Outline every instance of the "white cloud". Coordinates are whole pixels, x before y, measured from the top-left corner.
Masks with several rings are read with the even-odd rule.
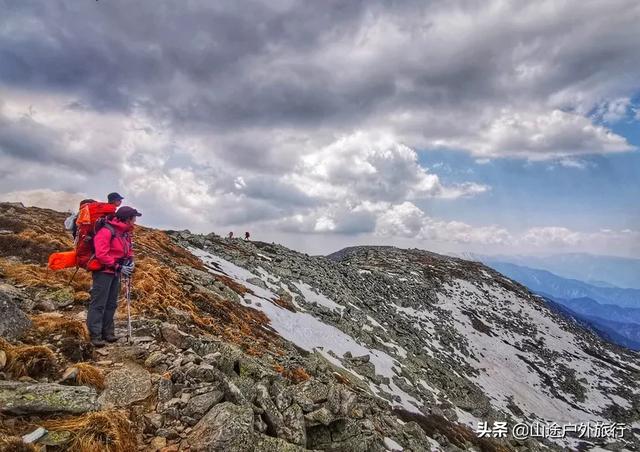
[[[441,183],[438,176],[429,172],[418,163],[417,153],[406,145],[400,144],[391,134],[377,133],[365,133],[361,131],[338,139],[329,145],[303,156],[293,173],[284,178],[310,197],[335,201],[347,199],[394,202],[417,199],[439,197],[454,198],[473,195],[485,192],[489,188],[479,184],[469,183],[445,188]]]
[[[481,131],[474,137],[441,141],[439,145],[467,149],[475,155],[485,158],[494,158],[503,156],[522,157],[532,160],[545,160],[600,153],[613,153],[634,150],[633,146],[629,145],[624,137],[613,133],[602,126],[595,125],[587,118],[578,114],[555,110],[547,112],[518,112],[504,109],[499,115],[492,119],[485,129]]]

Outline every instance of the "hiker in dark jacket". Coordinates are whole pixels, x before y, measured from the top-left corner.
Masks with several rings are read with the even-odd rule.
[[[118,207],[122,204],[122,200],[125,198],[116,192],[113,192],[108,194],[107,199],[108,203],[113,204],[117,207]]]
[[[106,221],[105,225],[96,233],[94,239],[95,257],[102,265],[102,270],[92,272],[91,300],[87,316],[87,325],[93,346],[101,347],[105,345],[105,341],[114,343],[118,339],[115,335],[114,324],[113,320],[117,306],[121,276],[130,277],[134,269],[132,243],[131,238],[136,218],[142,214],[127,205],[119,208],[114,217]]]

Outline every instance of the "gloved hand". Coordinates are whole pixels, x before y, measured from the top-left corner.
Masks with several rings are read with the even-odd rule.
[[[120,270],[121,274],[126,277],[130,277],[134,271],[135,265],[133,261],[130,262],[130,263],[122,265],[119,270]]]

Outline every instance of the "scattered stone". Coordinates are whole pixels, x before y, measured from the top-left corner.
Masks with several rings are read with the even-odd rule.
[[[74,291],[72,287],[67,287],[49,294],[48,299],[52,301],[58,308],[62,308],[67,307],[73,304],[75,300],[74,295]]]
[[[23,443],[27,444],[31,444],[37,441],[42,437],[47,434],[47,430],[42,427],[39,427],[30,433],[22,436],[22,439]]]
[[[18,340],[28,328],[29,329],[31,325],[31,321],[28,317],[16,304],[5,291],[0,291],[0,311],[2,314],[0,317],[0,336],[10,341]]]
[[[178,433],[175,429],[169,428],[161,428],[156,431],[156,435],[159,436],[163,437],[169,440],[175,439],[179,437]]]
[[[308,427],[312,427],[321,424],[327,426],[334,422],[336,418],[334,414],[326,407],[321,408],[305,415],[304,418]]]
[[[252,277],[247,279],[247,283],[254,285],[263,289],[267,289],[268,288],[265,282],[261,279],[256,277]]]
[[[164,416],[161,414],[157,413],[153,412],[155,413],[148,413],[144,415],[146,421],[157,430],[158,429],[162,427],[164,423]]]
[[[162,376],[158,383],[158,392],[157,394],[158,402],[163,403],[167,402],[172,399],[173,395],[173,384],[172,379]]]
[[[144,363],[145,367],[150,368],[154,368],[165,362],[166,358],[166,353],[159,351],[155,351],[150,353]]]
[[[253,434],[253,412],[249,406],[239,406],[228,402],[224,402],[213,407],[197,424],[187,439],[192,452],[224,451],[231,452],[242,452],[247,450],[247,445],[252,444]]]
[[[118,407],[124,407],[148,397],[151,393],[151,382],[149,372],[142,367],[134,363],[126,363],[124,368],[115,370],[109,373],[105,379],[105,389],[98,400],[103,408]]]
[[[167,342],[179,348],[184,349],[189,348],[189,344],[191,336],[179,330],[177,326],[173,324],[167,323],[163,323],[161,326],[161,334],[163,339]]]
[[[192,397],[188,402],[184,410],[183,411],[184,415],[197,419],[201,418],[216,404],[221,402],[224,398],[224,393],[218,390],[214,391]]]
[[[160,436],[155,436],[150,443],[150,449],[155,452],[161,450],[166,447],[167,443],[167,438]]]
[[[35,306],[36,309],[41,311],[44,312],[52,312],[56,310],[57,308],[56,304],[53,301],[49,299],[45,299],[38,302]]]

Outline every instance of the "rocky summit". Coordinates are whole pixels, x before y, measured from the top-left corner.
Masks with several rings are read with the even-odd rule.
[[[96,350],[90,344],[83,324],[91,278],[84,272],[46,270],[48,253],[72,248],[71,240],[62,230],[63,213],[8,203],[0,204],[0,373],[0,449],[12,450],[289,451],[445,451],[640,450],[640,354],[604,342],[591,332],[547,307],[545,300],[480,263],[417,250],[388,247],[351,247],[325,257],[299,253],[276,244],[222,238],[216,235],[137,228],[135,241],[137,263],[132,288],[132,338],[126,338],[126,305],[121,298],[117,324],[118,342]],[[514,426],[559,426],[563,434],[515,434]],[[617,426],[616,434],[585,434],[584,425]]]

